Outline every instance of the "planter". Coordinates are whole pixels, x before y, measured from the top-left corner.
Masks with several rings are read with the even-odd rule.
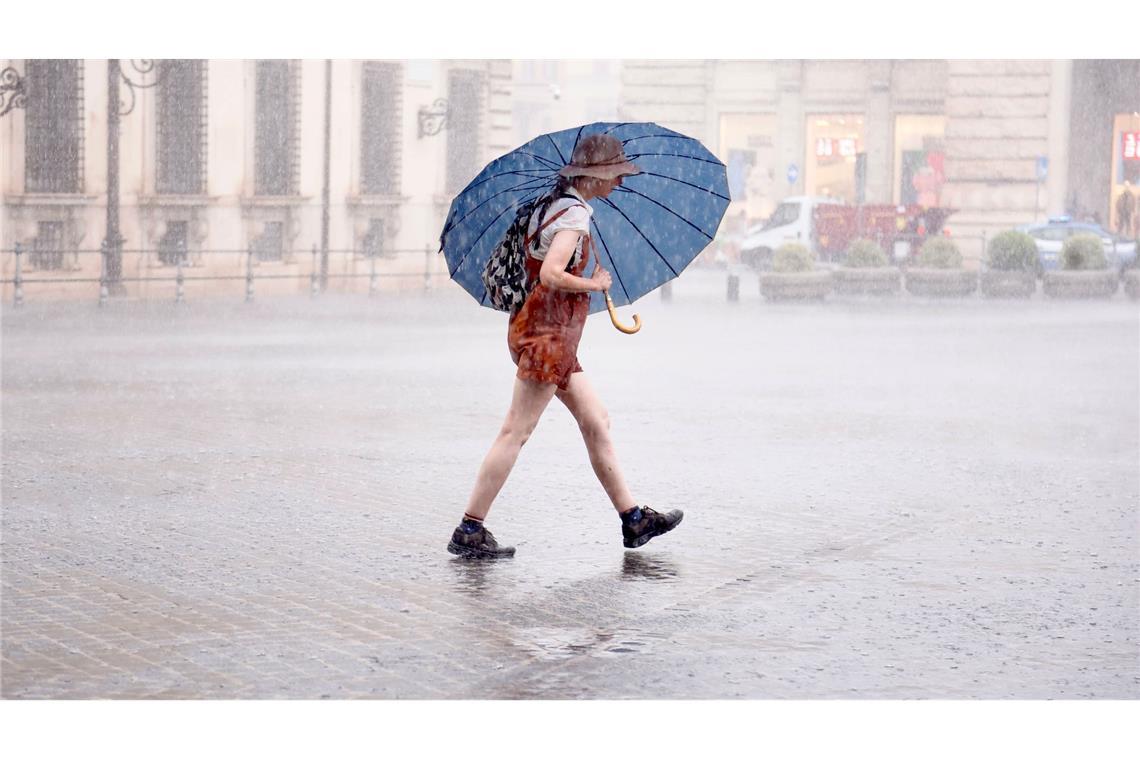
[[[981,291],[984,296],[992,298],[1028,298],[1036,292],[1037,284],[1037,278],[1035,272],[1020,270],[1011,271],[989,270],[982,273],[980,279]]]
[[[901,289],[901,273],[896,267],[871,267],[869,268],[841,268],[833,272],[835,293],[843,295],[892,295],[898,293]]]
[[[906,273],[905,282],[907,291],[913,295],[933,297],[964,297],[973,293],[977,290],[978,278],[975,272],[956,269],[933,269],[911,268]]]
[[[1133,269],[1125,272],[1122,279],[1125,291],[1129,297],[1135,300],[1140,299],[1140,270]]]
[[[832,291],[831,272],[824,270],[790,273],[764,273],[759,276],[761,295],[770,300],[797,300],[822,299]]]
[[[1044,274],[1043,292],[1048,296],[1055,298],[1109,298],[1116,292],[1120,281],[1116,271],[1109,269],[1101,270],[1050,271]]]

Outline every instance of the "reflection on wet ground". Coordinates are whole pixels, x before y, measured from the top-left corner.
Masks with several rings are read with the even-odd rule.
[[[665,582],[675,582],[679,576],[679,566],[665,555],[631,551],[626,551],[623,556],[620,579],[628,581],[633,580],[645,580]]]
[[[452,571],[455,578],[455,588],[462,593],[474,596],[480,596],[488,589],[495,575],[495,564],[511,560],[483,559],[476,559],[459,557],[451,560],[448,564]]]

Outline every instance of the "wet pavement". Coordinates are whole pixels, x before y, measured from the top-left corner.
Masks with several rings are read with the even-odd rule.
[[[822,304],[769,304],[746,279],[739,303],[725,303],[724,273],[695,271],[677,283],[669,303],[652,294],[636,307],[646,325],[636,337],[621,335],[600,315],[590,319],[579,356],[611,413],[619,454],[636,497],[650,505],[687,511],[680,528],[635,552],[622,549],[619,522],[593,476],[574,423],[557,401],[540,424],[487,522],[501,540],[519,546],[516,558],[491,564],[458,560],[444,550],[478,466],[509,403],[512,379],[502,316],[477,307],[452,286],[427,294],[174,303],[28,304],[3,310],[2,696],[6,698],[1138,698],[1140,683],[1140,307],[1121,296],[1104,302],[835,300]]]

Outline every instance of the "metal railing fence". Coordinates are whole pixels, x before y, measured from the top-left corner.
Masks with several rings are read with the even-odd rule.
[[[28,285],[38,285],[55,290],[92,285],[97,287],[99,305],[105,304],[112,295],[123,294],[151,297],[150,285],[173,284],[173,297],[177,303],[185,302],[187,283],[244,282],[244,295],[247,302],[254,299],[258,283],[294,281],[302,285],[307,282],[309,291],[314,297],[324,291],[329,283],[341,283],[347,291],[353,282],[368,281],[367,292],[370,297],[377,293],[383,281],[422,281],[424,289],[430,289],[437,280],[446,279],[448,275],[445,263],[435,247],[427,246],[417,249],[389,249],[378,255],[357,249],[329,249],[325,258],[317,245],[308,250],[289,249],[281,251],[279,256],[267,256],[252,245],[244,249],[211,249],[183,250],[174,254],[164,249],[122,249],[118,277],[110,277],[108,249],[30,250],[17,243],[13,248],[0,250],[4,258],[1,286],[13,286],[12,303],[17,307],[24,303]],[[422,266],[415,266],[409,254],[423,255]]]

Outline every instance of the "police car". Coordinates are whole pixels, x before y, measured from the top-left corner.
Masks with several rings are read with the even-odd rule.
[[[1016,229],[1031,235],[1037,247],[1040,269],[1047,271],[1061,268],[1060,253],[1065,240],[1070,237],[1080,234],[1093,234],[1101,239],[1106,257],[1111,267],[1120,270],[1129,266],[1137,256],[1136,241],[1116,238],[1097,224],[1082,222],[1075,222],[1068,216],[1049,217],[1048,222],[1023,225]]]

